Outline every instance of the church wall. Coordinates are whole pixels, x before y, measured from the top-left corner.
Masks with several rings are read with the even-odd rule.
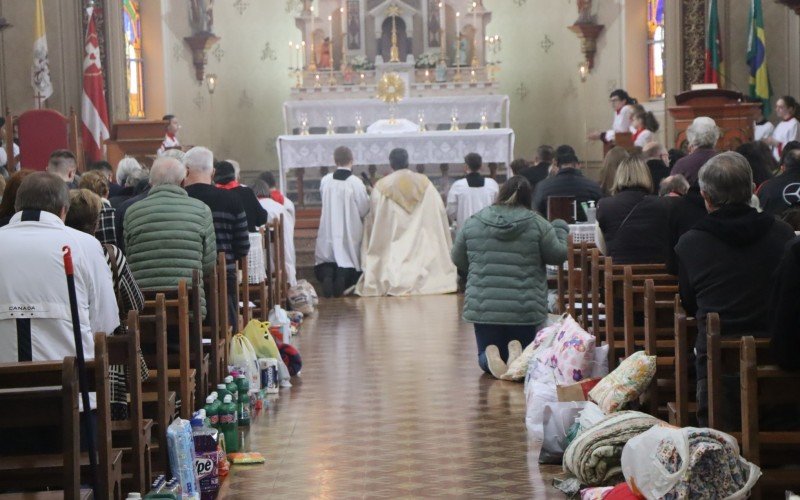
[[[51,81],[53,85],[53,94],[47,101],[47,107],[67,114],[71,107],[80,114],[81,79],[83,52],[80,0],[43,0],[44,13],[48,45]],[[4,114],[6,107],[16,114],[34,107],[33,91],[31,85],[31,71],[33,46],[35,2],[31,0],[0,0],[0,17],[5,17],[13,26],[4,30],[0,36],[0,105]]]

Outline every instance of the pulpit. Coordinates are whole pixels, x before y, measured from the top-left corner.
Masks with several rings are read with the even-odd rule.
[[[164,140],[166,126],[166,122],[160,120],[148,121],[127,121],[115,122],[112,127],[111,136],[106,142],[108,162],[115,167],[126,156],[134,157],[143,164],[150,164]]]
[[[6,133],[5,142],[7,153],[9,171],[13,171],[15,165],[13,153],[13,147],[14,129],[16,129],[20,150],[19,165],[24,168],[42,171],[47,168],[50,155],[53,151],[60,149],[66,149],[75,153],[78,172],[82,172],[84,164],[79,138],[80,130],[75,112],[71,110],[69,117],[63,115],[57,111],[48,109],[27,110],[17,117],[7,114],[5,131]]]
[[[707,116],[714,119],[721,132],[721,136],[717,144],[717,150],[732,150],[744,143],[752,141],[754,137],[753,124],[756,109],[760,107],[761,103],[751,103],[745,102],[741,93],[735,91],[719,89],[705,89],[684,92],[675,96],[676,106],[670,107],[669,111],[675,122],[675,148],[686,149],[687,145],[686,130],[696,117]]]

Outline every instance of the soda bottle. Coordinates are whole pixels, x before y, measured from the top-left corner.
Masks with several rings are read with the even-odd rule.
[[[239,399],[237,407],[238,409],[238,425],[246,427],[250,425],[250,407],[249,386],[249,382],[246,376],[240,375],[236,380],[236,384],[238,388],[239,395]]]
[[[228,391],[226,383],[222,383],[217,385],[217,389],[218,397],[219,401],[224,401],[225,394],[226,395],[232,394]]]
[[[224,436],[226,447],[226,452],[229,453],[238,451],[239,444],[238,435],[237,414],[236,407],[232,400],[232,396],[229,394],[225,396],[220,412],[220,429]]]
[[[219,417],[219,404],[215,405],[215,400],[214,396],[208,396],[206,399],[206,404],[204,408],[210,426],[216,428],[218,427]]]
[[[234,381],[234,377],[229,375],[229,376],[225,377],[224,382],[225,382],[227,391],[232,395],[232,401],[237,404],[238,398],[238,387]]]

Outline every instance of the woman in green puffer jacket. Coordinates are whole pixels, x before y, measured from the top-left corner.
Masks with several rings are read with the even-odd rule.
[[[525,346],[532,342],[538,329],[543,326],[547,318],[547,289],[546,264],[561,265],[567,257],[566,241],[569,229],[568,225],[560,219],[550,223],[531,209],[532,191],[529,183],[523,176],[514,176],[501,187],[496,203],[482,210],[470,218],[458,233],[450,256],[461,274],[467,277],[463,319],[474,324],[480,368],[498,377],[504,373],[509,358],[513,360]]]

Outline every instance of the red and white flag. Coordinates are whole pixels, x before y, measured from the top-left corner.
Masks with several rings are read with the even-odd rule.
[[[97,161],[103,159],[105,150],[104,141],[109,138],[108,114],[104,90],[104,82],[101,63],[99,45],[93,8],[89,8],[89,19],[86,37],[83,71],[82,118],[83,125],[82,134],[83,146],[89,161]]]

